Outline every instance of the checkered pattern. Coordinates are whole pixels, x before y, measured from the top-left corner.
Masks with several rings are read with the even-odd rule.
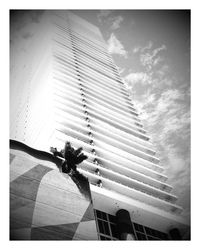
[[[11,149],[10,160],[11,167],[10,176],[11,180],[10,185],[10,239],[13,240],[98,240],[91,197],[88,180],[82,176],[72,176],[59,172],[58,168],[53,168],[42,164],[38,164],[36,160],[32,161],[24,156],[20,156],[17,150],[13,151]]]

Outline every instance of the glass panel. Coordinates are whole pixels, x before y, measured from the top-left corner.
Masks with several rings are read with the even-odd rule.
[[[98,220],[98,224],[100,233],[104,233],[104,231],[103,222],[100,220]]]
[[[96,210],[97,217],[101,219],[107,220],[106,213],[102,212],[103,211]]]
[[[153,230],[153,234],[154,236],[159,238],[162,239],[167,239],[167,234],[164,233],[157,230]]]
[[[134,224],[135,230],[140,232],[144,232],[144,227],[142,225],[135,223]]]
[[[109,215],[109,221],[115,223],[116,223],[116,216],[114,216],[109,214],[108,217]]]
[[[101,211],[101,218],[105,220],[107,220],[106,213],[105,213]]]
[[[116,229],[116,224],[110,224],[112,233],[112,236],[118,238],[117,227]]]
[[[160,240],[158,238],[150,237],[152,236],[147,236],[148,240]]]
[[[168,235],[166,233],[160,232],[160,236],[159,237],[164,240],[168,240]]]
[[[100,236],[101,241],[102,240],[106,240],[106,237],[105,237],[101,235]]]
[[[152,236],[157,237],[159,237],[159,232],[157,230],[151,229],[151,232]],[[157,234],[157,232],[158,232],[158,233]]]
[[[152,235],[150,236],[156,237],[161,239],[166,240],[168,239],[168,235],[167,234],[151,228],[145,227],[145,230],[147,235]]]
[[[110,235],[108,224],[109,223],[101,220],[98,220],[99,229],[100,233],[101,233],[105,234]]]
[[[162,238],[162,233],[159,231],[155,230],[156,232],[156,237],[161,238]]]
[[[101,212],[98,210],[96,210],[96,212],[97,218],[101,218]]]
[[[103,222],[104,226],[104,234],[110,235],[109,227],[107,222]]]
[[[136,233],[137,235],[138,240],[147,240],[145,234],[139,233],[138,232]]]
[[[112,239],[101,235],[100,234],[100,239],[103,240],[110,240]]]
[[[152,235],[152,231],[151,228],[145,227],[145,230],[148,235]]]

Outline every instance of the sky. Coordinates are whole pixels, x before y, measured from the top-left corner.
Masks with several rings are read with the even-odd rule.
[[[190,224],[190,12],[186,10],[96,10],[90,11],[76,10],[74,13],[84,18],[100,28],[104,38],[108,45],[108,49],[118,68],[121,76],[132,98],[133,102],[139,113],[145,129],[147,130],[157,151],[157,155],[161,161],[161,165],[165,168],[164,172],[168,177],[168,183],[174,187],[173,193],[178,196],[178,204],[184,208],[183,215]]]
[[[99,27],[104,39],[108,45],[108,49],[132,98],[134,105],[138,110],[145,129],[147,130],[156,149],[157,155],[161,161],[161,165],[165,168],[164,173],[169,177],[168,181],[174,188],[173,193],[178,196],[178,204],[184,208],[183,215],[189,223],[190,217],[190,14],[188,11],[146,10],[75,10],[74,13]],[[21,42],[17,45],[13,46],[14,41],[19,37],[22,42],[34,36],[34,30],[43,12],[38,10],[37,13],[31,11],[31,15],[24,12],[20,12],[20,20],[17,14],[13,19],[11,34],[11,53],[13,48],[15,48],[15,53],[21,49],[21,45],[25,51],[25,43]],[[30,22],[27,29],[21,29],[26,22]],[[11,59],[11,71],[12,66],[15,62]]]

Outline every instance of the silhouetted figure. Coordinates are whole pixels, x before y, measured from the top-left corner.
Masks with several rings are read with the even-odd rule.
[[[51,147],[50,150],[56,158],[58,156],[64,158],[65,160],[62,165],[61,168],[62,168],[62,172],[67,173],[73,172],[71,173],[73,174],[77,172],[77,165],[81,163],[83,161],[88,158],[87,156],[80,152],[84,149],[81,147],[76,150],[71,146],[70,142],[66,142],[65,145],[64,149],[60,151],[57,151],[57,148],[55,148]]]

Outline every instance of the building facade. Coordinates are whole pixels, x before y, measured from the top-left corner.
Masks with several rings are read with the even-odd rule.
[[[132,239],[139,240],[166,240],[183,238],[189,227],[184,221],[181,215],[182,208],[176,204],[177,197],[173,194],[172,187],[167,184],[167,176],[163,175],[163,170],[150,139],[141,122],[136,110],[114,63],[107,51],[106,44],[98,28],[69,11],[47,11],[43,13],[32,38],[26,43],[27,53],[11,51],[10,102],[10,137],[15,143],[11,145],[11,201],[11,239],[65,239],[104,240]],[[65,141],[70,141],[75,148],[82,147],[89,158],[78,166],[78,170],[85,178],[82,184],[66,174],[59,172],[57,166],[43,157],[39,158],[37,152],[48,152],[51,146],[62,149]],[[24,215],[25,210],[30,215],[28,219]],[[86,187],[84,193],[81,187]],[[18,146],[17,142],[23,143]]]

